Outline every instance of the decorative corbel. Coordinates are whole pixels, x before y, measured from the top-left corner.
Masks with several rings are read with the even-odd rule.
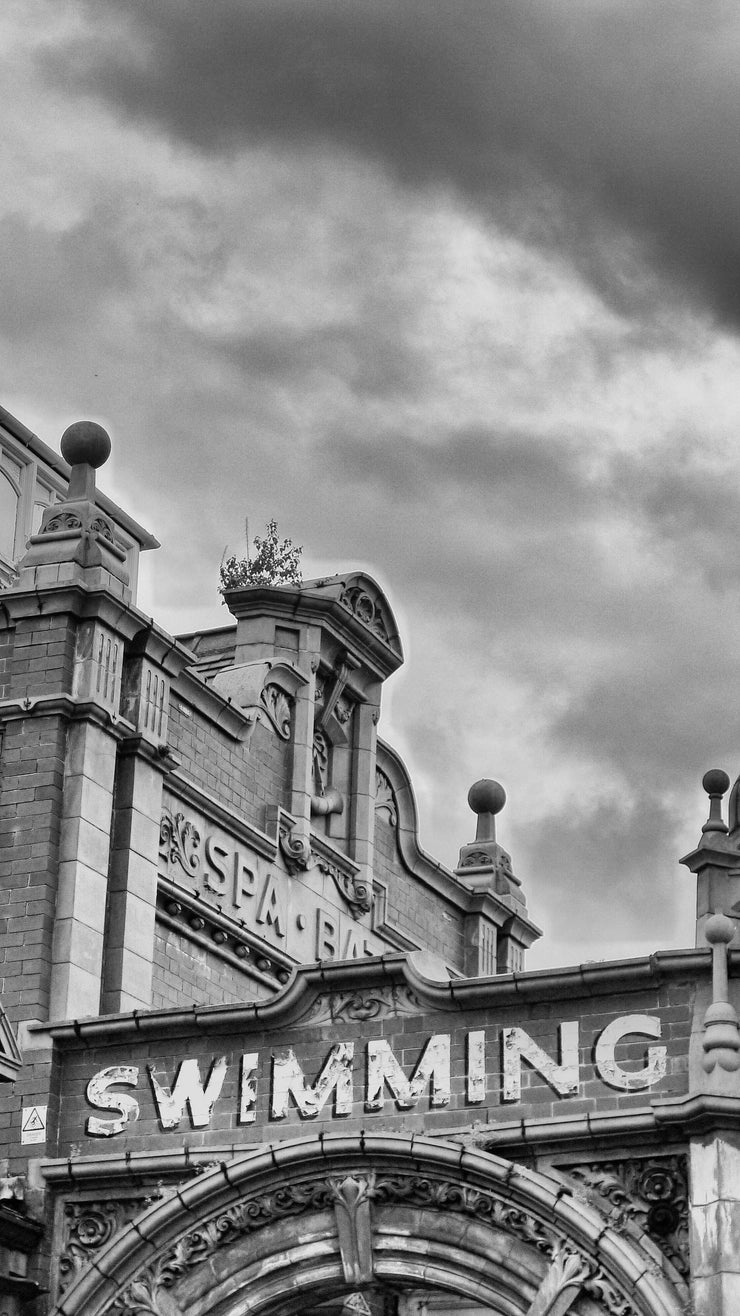
[[[338,656],[334,666],[333,681],[326,695],[318,724],[320,730],[324,731],[329,724],[335,709],[350,676],[353,671],[360,667],[360,662],[346,650]]]
[[[358,1284],[368,1283],[373,1277],[372,1229],[370,1214],[370,1200],[373,1194],[373,1176],[369,1178],[348,1176],[342,1181],[329,1180],[328,1184],[334,1203],[336,1225],[344,1278],[347,1283]]]

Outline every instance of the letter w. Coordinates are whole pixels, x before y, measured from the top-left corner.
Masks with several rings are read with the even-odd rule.
[[[159,1084],[152,1066],[147,1066],[161,1124],[166,1129],[173,1128],[180,1122],[187,1104],[193,1128],[208,1126],[214,1102],[221,1092],[227,1068],[227,1057],[221,1057],[212,1064],[207,1082],[203,1085],[197,1059],[189,1059],[181,1062],[172,1091]]]

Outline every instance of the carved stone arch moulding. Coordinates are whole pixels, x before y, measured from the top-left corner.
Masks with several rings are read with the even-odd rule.
[[[353,1136],[325,1135],[264,1146],[220,1164],[149,1208],[107,1240],[64,1293],[55,1311],[66,1316],[236,1316],[238,1312],[286,1314],[303,1306],[309,1293],[324,1298],[374,1285],[417,1288],[421,1274],[428,1287],[467,1298],[508,1316],[544,1316],[555,1311],[580,1316],[682,1316],[687,1293],[669,1274],[658,1250],[643,1234],[626,1237],[609,1227],[606,1217],[555,1180],[487,1153],[424,1137],[398,1134]],[[294,1281],[297,1269],[301,1277],[299,1294]]]

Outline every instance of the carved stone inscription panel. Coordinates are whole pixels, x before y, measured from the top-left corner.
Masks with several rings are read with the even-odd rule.
[[[199,899],[267,943],[298,961],[362,958],[386,952],[388,946],[372,931],[371,894],[351,865],[313,852],[307,841],[301,846],[300,863],[292,857],[288,838],[283,837],[277,853],[270,859],[242,838],[235,838],[189,806],[166,794],[160,827],[159,872],[170,882]]]

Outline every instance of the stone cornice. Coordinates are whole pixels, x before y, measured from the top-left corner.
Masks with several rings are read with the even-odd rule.
[[[0,701],[0,723],[36,717],[59,715],[71,721],[89,721],[94,722],[110,731],[113,735],[122,740],[135,735],[135,727],[126,719],[119,715],[112,714],[109,710],[89,699],[81,699],[68,693],[54,693],[35,696],[28,696],[18,700]]]
[[[329,578],[325,581],[310,581],[301,586],[250,586],[224,591],[224,601],[234,617],[252,616],[263,613],[286,621],[317,625],[330,632],[339,642],[355,651],[380,680],[384,680],[403,663],[403,655],[394,622],[394,632],[388,644],[342,603],[337,595],[337,589],[346,582],[369,578],[351,573],[345,577]],[[390,609],[377,584],[370,582],[372,588]]]
[[[298,968],[284,990],[268,1001],[236,1005],[148,1011],[50,1024],[29,1026],[31,1032],[45,1032],[63,1045],[84,1046],[105,1040],[118,1041],[165,1032],[171,1036],[200,1036],[209,1031],[236,1032],[287,1027],[301,1020],[319,995],[397,985],[410,987],[420,1002],[419,1009],[451,1013],[516,1004],[627,994],[656,987],[670,979],[707,976],[711,970],[710,951],[687,950],[659,952],[648,958],[470,979],[431,981],[421,976],[403,953],[344,962],[318,962]]]
[[[244,740],[253,728],[256,715],[249,713],[244,713],[229,700],[225,699],[204,682],[193,672],[186,669],[181,672],[173,683],[172,696],[193,708],[232,739],[236,741]]]

